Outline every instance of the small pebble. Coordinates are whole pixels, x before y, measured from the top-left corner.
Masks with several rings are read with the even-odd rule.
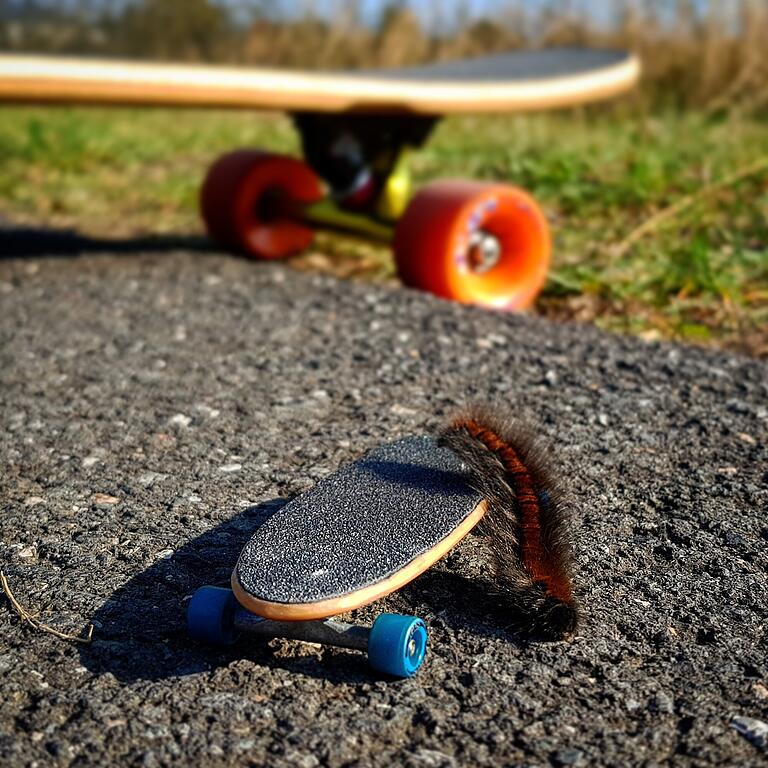
[[[37,555],[36,549],[33,544],[22,549],[18,553],[18,557],[21,559],[33,559]]]
[[[760,683],[753,683],[752,689],[755,695],[763,699],[768,698],[768,688]]]
[[[768,724],[758,719],[744,716],[737,716],[732,719],[730,724],[737,732],[757,747],[764,751],[768,751]]]
[[[111,505],[119,503],[120,499],[117,497],[108,494],[102,493],[96,493],[93,497],[93,502],[98,505]]]
[[[664,714],[672,714],[674,710],[674,701],[667,693],[659,692],[655,698],[654,704],[657,711]]]
[[[557,752],[553,757],[553,763],[557,766],[578,766],[583,764],[583,753],[577,749],[564,749]]]
[[[160,473],[152,472],[146,472],[139,476],[138,481],[142,486],[146,487],[150,487],[160,480],[161,480],[168,476]]]

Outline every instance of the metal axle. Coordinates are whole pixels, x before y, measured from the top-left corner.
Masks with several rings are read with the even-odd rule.
[[[298,219],[324,228],[379,241],[383,243],[390,243],[394,237],[394,226],[390,223],[378,220],[364,213],[359,213],[345,210],[330,199],[324,199],[319,202],[303,206],[291,212]]]
[[[323,644],[367,652],[370,629],[331,619],[312,621],[273,621],[258,616],[241,607],[235,611],[234,622],[236,630],[270,638],[283,638]]]

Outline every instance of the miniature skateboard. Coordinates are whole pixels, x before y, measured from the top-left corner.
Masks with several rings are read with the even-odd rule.
[[[382,613],[369,629],[331,618],[376,601],[412,581],[451,549],[480,521],[486,510],[486,500],[469,486],[465,467],[453,452],[426,436],[405,438],[378,448],[326,478],[278,511],[256,531],[242,552],[232,574],[231,589],[205,586],[193,594],[187,614],[189,632],[198,640],[224,645],[234,643],[243,631],[266,637],[286,637],[366,651],[373,669],[398,677],[413,676],[425,657],[428,630],[418,617]]]
[[[301,138],[304,160],[263,151],[239,150],[225,155],[212,164],[201,189],[201,211],[209,236],[217,245],[260,259],[283,258],[307,248],[318,228],[327,228],[391,244],[402,282],[450,299],[502,309],[522,309],[531,304],[546,280],[552,245],[546,219],[535,200],[522,190],[504,183],[450,180],[430,183],[414,194],[406,161],[410,151],[423,145],[441,116],[448,114],[510,112],[571,106],[613,97],[632,88],[640,76],[639,60],[626,52],[586,49],[562,49],[517,52],[403,69],[354,72],[293,72],[277,70],[147,64],[76,59],[0,56],[0,100],[17,102],[187,106],[274,109],[290,112]]]

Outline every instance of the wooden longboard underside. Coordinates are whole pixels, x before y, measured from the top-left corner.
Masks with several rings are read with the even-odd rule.
[[[309,620],[334,616],[372,602],[409,583],[454,547],[477,524],[486,511],[486,501],[467,484],[466,469],[450,450],[437,447],[432,437],[414,437],[387,444],[344,467],[286,505],[258,529],[243,550],[231,578],[232,587],[239,602],[253,613],[274,620]]]
[[[74,58],[0,55],[0,101],[30,103],[141,105],[275,109],[290,111],[312,111],[407,112],[429,114],[506,112],[554,108],[602,100],[629,90],[638,80],[641,67],[637,58],[625,52],[584,49],[564,49],[518,52],[407,69],[354,72],[309,72],[284,70],[162,64]]]

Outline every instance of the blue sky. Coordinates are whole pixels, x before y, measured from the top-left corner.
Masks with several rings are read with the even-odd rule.
[[[428,22],[435,19],[435,9],[438,9],[438,18],[450,21],[461,10],[477,16],[492,16],[502,8],[519,7],[535,13],[545,8],[577,11],[591,17],[597,21],[610,20],[622,5],[614,0],[406,0],[406,4],[415,10]],[[262,0],[261,5],[266,8],[271,6],[299,13],[307,9],[330,15],[344,6],[344,0]],[[388,3],[384,0],[358,0],[367,21],[375,21]],[[250,2],[241,0],[218,0],[234,8],[241,9],[258,4],[258,0]],[[660,10],[673,10],[675,5],[674,0],[655,0],[654,5]],[[695,7],[706,8],[708,0],[692,0]],[[718,0],[724,4],[731,4],[735,0]],[[640,5],[644,0],[635,0]]]
[[[438,7],[441,15],[449,16],[462,10],[475,15],[491,15],[502,7],[520,6],[535,12],[546,7],[559,8],[573,8],[590,13],[595,16],[605,16],[616,3],[609,0],[541,0],[406,0],[406,4],[410,6],[426,19],[430,18]],[[304,3],[299,2],[283,2],[282,7],[313,7],[332,13],[335,7],[343,6],[343,0],[317,0]],[[368,19],[374,20],[388,3],[381,0],[361,0],[361,4]]]

